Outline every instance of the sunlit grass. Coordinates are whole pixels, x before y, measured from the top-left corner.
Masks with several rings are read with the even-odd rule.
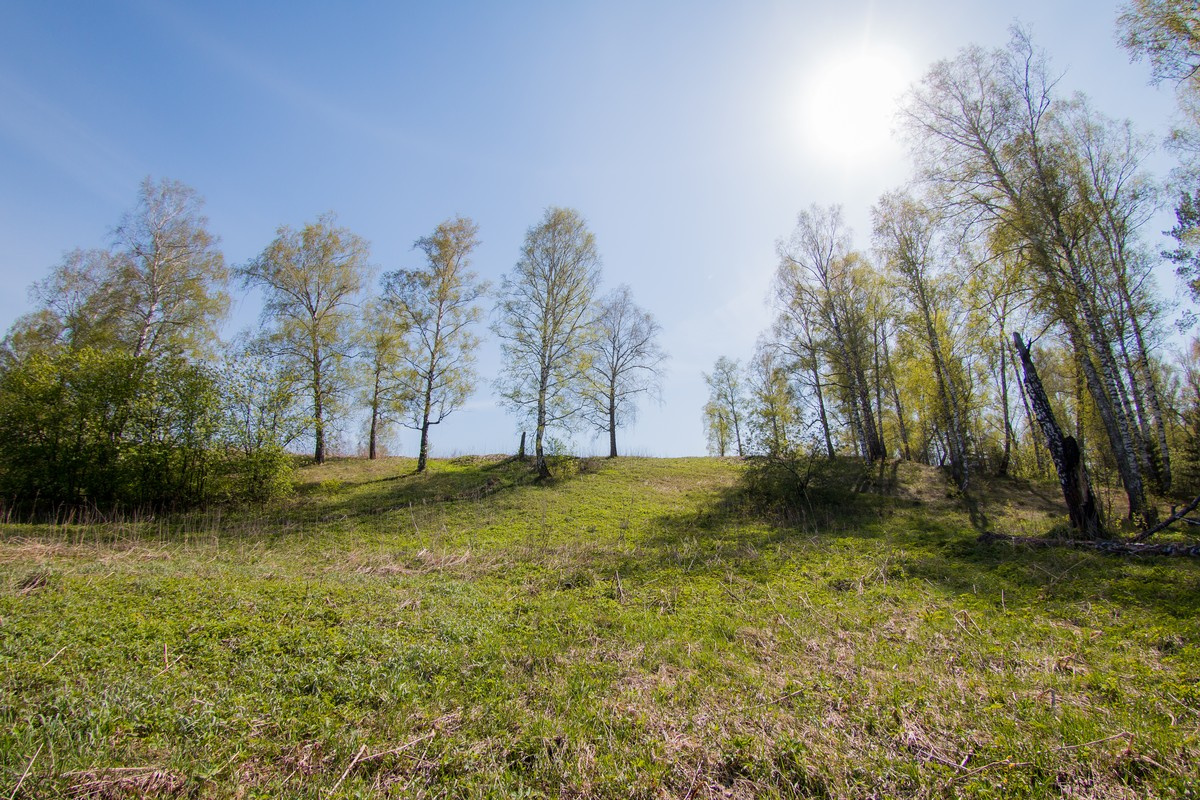
[[[476,796],[1183,797],[1193,787],[1200,715],[1200,568],[1185,560],[1138,560],[980,544],[967,512],[935,471],[904,465],[879,475],[845,463],[782,524],[757,512],[740,491],[741,464],[717,459],[563,460],[550,484],[537,483],[524,464],[496,457],[434,461],[428,474],[416,477],[411,460],[339,461],[302,469],[294,496],[272,506],[88,525],[5,525],[0,546],[0,797],[46,797],[194,796],[234,797]],[[1056,524],[1055,506],[1018,484],[996,483],[984,498],[991,524],[1033,532]]]

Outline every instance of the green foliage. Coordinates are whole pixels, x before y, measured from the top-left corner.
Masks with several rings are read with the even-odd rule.
[[[470,268],[472,251],[479,245],[477,225],[469,218],[459,217],[440,223],[431,236],[420,238],[415,244],[426,256],[425,268],[413,271],[401,270],[385,274],[380,314],[392,318],[401,338],[395,361],[402,366],[395,371],[396,388],[390,403],[403,424],[421,433],[418,468],[423,471],[428,455],[430,426],[439,424],[464,404],[476,388],[475,354],[480,340],[472,330],[482,317],[482,309],[476,304],[489,288]]]
[[[15,504],[49,510],[61,505],[99,508],[190,505],[205,498],[219,421],[215,383],[208,371],[176,359],[151,360],[117,351],[85,349],[49,355],[37,352],[0,375],[0,437],[6,444],[0,451],[0,491]]]
[[[753,358],[747,368],[746,381],[749,391],[747,421],[749,451],[773,459],[791,460],[803,443],[805,436],[802,414],[796,389],[783,358],[782,348],[775,344],[760,340]]]
[[[237,388],[209,369],[175,358],[136,357],[120,351],[87,349],[33,354],[0,374],[0,437],[6,444],[0,451],[0,492],[18,512],[56,515],[83,508],[107,512],[120,509],[183,508],[222,498],[262,500],[288,492],[291,464],[278,440],[256,429],[259,439],[247,438],[246,419],[234,419],[229,406]]]
[[[601,262],[594,236],[581,215],[573,209],[548,207],[541,222],[527,231],[518,262],[502,283],[492,330],[500,340],[504,367],[495,385],[505,405],[535,426],[534,446],[539,473],[548,478],[543,442],[547,428],[570,428],[580,408],[580,396],[586,387],[592,337],[593,299],[600,281]]]
[[[1175,210],[1177,224],[1168,232],[1176,241],[1178,246],[1172,251],[1164,252],[1163,256],[1175,263],[1177,275],[1186,286],[1194,302],[1200,302],[1200,252],[1197,252],[1196,241],[1200,234],[1200,206],[1197,202],[1197,195],[1192,192],[1182,192]]]
[[[1137,58],[1146,57],[1151,65],[1154,82],[1167,81],[1177,83],[1183,91],[1192,92],[1196,91],[1197,71],[1200,67],[1200,10],[1192,0],[1130,0],[1123,7],[1117,24],[1122,44]]]
[[[216,238],[207,231],[208,221],[202,214],[203,201],[193,189],[176,181],[146,179],[141,183],[137,206],[117,225],[112,246],[106,249],[76,249],[66,254],[49,276],[33,285],[31,294],[40,307],[17,321],[4,340],[8,357],[19,359],[32,352],[48,352],[59,347],[107,349],[116,348],[133,355],[180,357],[208,354],[216,338],[216,328],[227,311],[229,299],[224,290],[228,275]]]
[[[240,501],[263,502],[292,494],[295,458],[276,445],[267,445],[251,452],[227,451],[220,465],[220,482],[212,494],[213,499]]]
[[[404,352],[405,347],[403,339],[407,324],[395,314],[381,298],[373,298],[364,305],[362,327],[359,336],[361,347],[358,363],[360,375],[358,401],[368,409],[367,428],[369,457],[376,458],[379,442],[387,438],[409,398],[405,385]]]
[[[297,385],[303,387],[308,403],[307,415],[314,434],[314,457],[319,463],[325,459],[327,425],[339,415],[347,391],[351,385],[350,360],[354,334],[355,302],[365,282],[369,245],[364,239],[337,224],[334,214],[326,214],[298,230],[281,225],[274,240],[260,255],[236,271],[244,286],[262,288],[265,296],[262,318],[268,329],[269,352],[287,365]]]
[[[743,433],[744,420],[746,413],[746,401],[742,379],[742,369],[738,360],[720,356],[714,364],[712,374],[704,372],[703,376],[709,390],[709,399],[702,411],[709,453],[718,456],[732,455],[743,456],[745,452]]]

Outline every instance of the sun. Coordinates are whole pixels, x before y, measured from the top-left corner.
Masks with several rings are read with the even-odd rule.
[[[815,157],[835,159],[842,162],[878,161],[899,147],[893,138],[894,118],[900,98],[912,80],[910,60],[903,51],[893,47],[870,46],[836,51],[820,59],[808,74],[801,114],[805,143]]]

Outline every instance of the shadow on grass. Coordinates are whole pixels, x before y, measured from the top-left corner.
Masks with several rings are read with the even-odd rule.
[[[1065,510],[1045,488],[1021,479],[980,475],[973,490],[965,496],[956,490],[942,471],[909,464],[872,465],[852,458],[817,463],[803,486],[765,465],[748,464],[740,481],[714,493],[710,502],[692,512],[668,514],[656,518],[653,532],[642,541],[653,555],[641,554],[621,567],[622,575],[650,574],[689,559],[689,563],[752,572],[774,568],[761,557],[763,550],[794,547],[811,558],[846,546],[859,550],[865,560],[888,561],[906,577],[947,596],[959,597],[1016,608],[1055,602],[1105,602],[1149,608],[1155,613],[1178,617],[1200,614],[1200,563],[1163,557],[1135,558],[1069,550],[1052,551],[981,540],[978,534],[992,525],[1004,525],[1014,514],[1048,533]]]
[[[381,475],[352,470],[363,462],[347,462],[352,469],[342,472],[315,473],[298,482],[293,508],[324,519],[372,517],[416,506],[444,505],[465,502],[476,502],[526,487],[540,487],[550,490],[596,472],[598,468],[597,459],[568,456],[548,458],[552,478],[539,479],[532,459],[521,459],[515,456],[492,455],[488,456],[466,456],[445,460],[431,460],[425,473],[417,473],[412,459],[397,460],[397,469],[390,474]]]
[[[789,466],[762,460],[749,460],[736,484],[714,490],[709,500],[697,503],[694,510],[664,514],[653,518],[642,544],[656,556],[638,555],[639,562],[621,568],[650,573],[678,562],[682,551],[702,561],[754,569],[763,550],[815,542],[836,536],[877,540],[886,535],[880,523],[902,509],[917,505],[914,500],[894,495],[898,482],[894,465],[883,469],[860,460],[840,458],[812,461],[801,473]]]

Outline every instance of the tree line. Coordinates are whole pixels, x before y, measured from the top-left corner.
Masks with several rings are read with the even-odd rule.
[[[790,459],[847,453],[872,461],[897,457],[945,467],[964,491],[977,473],[1045,476],[1057,460],[1039,431],[1034,399],[1022,374],[1021,349],[1028,340],[1054,417],[1065,421],[1093,471],[1120,488],[1131,520],[1144,526],[1154,522],[1154,496],[1189,495],[1200,489],[1200,390],[1194,361],[1174,364],[1167,349],[1171,307],[1156,288],[1153,271],[1164,257],[1174,261],[1195,302],[1198,298],[1196,151],[1200,14],[1193,3],[1141,0],[1126,7],[1119,25],[1133,54],[1148,54],[1161,78],[1178,80],[1187,120],[1173,138],[1182,164],[1164,187],[1143,166],[1154,147],[1130,122],[1104,116],[1084,95],[1067,93],[1048,59],[1024,30],[1015,29],[1007,46],[993,51],[971,46],[934,65],[906,96],[899,116],[917,170],[908,187],[882,195],[872,208],[870,249],[857,245],[839,206],[809,208],[799,214],[793,231],[779,242],[771,299],[775,319],[745,364],[723,356],[705,376],[710,394],[702,414],[711,452]],[[1171,193],[1177,197],[1176,251],[1158,254],[1147,241],[1146,225]]]
[[[467,217],[449,218],[413,245],[424,259],[420,267],[384,272],[374,293],[369,243],[325,214],[299,228],[284,226],[256,257],[231,269],[224,261],[195,190],[175,181],[145,179],[136,207],[116,225],[109,248],[72,251],[30,290],[36,309],[15,321],[0,346],[0,488],[8,503],[48,507],[185,506],[223,497],[261,499],[287,489],[290,449],[311,436],[313,460],[321,464],[328,454],[330,430],[353,411],[365,412],[369,458],[377,457],[381,438],[398,425],[418,431],[417,472],[427,469],[432,430],[462,406],[480,384],[475,359],[489,286],[471,269],[479,227]],[[553,207],[527,231],[518,261],[497,292],[491,330],[501,343],[504,363],[496,384],[506,406],[533,429],[536,468],[548,477],[547,431],[586,425],[608,437],[611,456],[617,455],[617,431],[633,420],[640,397],[657,391],[665,358],[654,316],[637,306],[627,285],[600,295],[601,262],[594,238],[578,211]],[[230,282],[263,294],[260,325],[223,342],[219,332],[228,312]]]

